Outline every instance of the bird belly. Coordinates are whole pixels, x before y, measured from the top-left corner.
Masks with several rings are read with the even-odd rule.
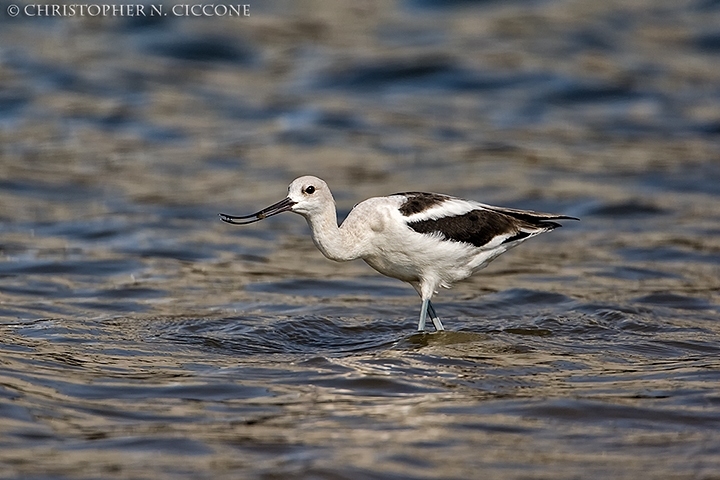
[[[421,272],[417,268],[405,255],[400,254],[389,257],[382,255],[373,255],[362,258],[368,265],[378,272],[386,276],[410,283],[419,281]]]
[[[432,289],[442,286],[449,287],[454,283],[470,276],[475,272],[485,267],[494,257],[490,252],[483,252],[476,247],[459,242],[445,240],[437,236],[420,234],[413,232],[408,237],[405,231],[405,237],[394,242],[387,242],[381,248],[377,247],[373,253],[362,258],[366,263],[381,274],[410,283],[422,283],[429,282],[434,285]]]

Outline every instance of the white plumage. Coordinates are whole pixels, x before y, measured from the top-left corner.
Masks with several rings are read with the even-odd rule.
[[[561,226],[551,220],[576,218],[567,216],[497,207],[440,194],[417,192],[409,192],[367,199],[354,207],[342,224],[338,227],[335,201],[326,183],[315,176],[303,176],[294,180],[288,188],[288,196],[279,202],[251,215],[239,216],[220,214],[222,221],[234,224],[249,224],[279,213],[290,211],[300,214],[307,220],[315,245],[329,259],[339,261],[361,259],[380,273],[407,282],[413,286],[421,297],[422,303],[418,331],[424,331],[428,312],[436,330],[445,330],[432,305],[431,298],[439,287],[450,287],[453,283],[467,278],[484,267],[500,254],[532,237]]]

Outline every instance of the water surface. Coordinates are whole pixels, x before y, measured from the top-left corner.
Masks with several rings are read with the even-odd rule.
[[[0,18],[0,478],[419,478],[604,478],[713,479],[720,473],[720,162],[719,3],[710,1],[520,2],[408,1],[343,5],[333,2],[274,2],[251,6],[251,18],[79,19]],[[442,192],[500,205],[562,213],[583,219],[510,251],[477,276],[437,295],[434,302],[448,332],[415,334],[420,302],[411,287],[377,274],[360,262],[334,264],[315,250],[302,217],[286,214],[242,228],[222,224],[216,213],[251,213],[284,197],[288,182],[301,174],[318,174],[331,184],[342,220],[355,203],[370,196],[415,189]]]

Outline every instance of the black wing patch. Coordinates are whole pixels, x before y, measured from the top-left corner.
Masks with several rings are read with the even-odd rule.
[[[470,244],[481,248],[498,236],[511,235],[502,243],[508,243],[526,238],[534,234],[551,230],[562,225],[552,222],[544,222],[537,219],[531,223],[494,211],[477,209],[463,215],[444,217],[432,220],[422,220],[408,223],[408,226],[418,233],[429,234],[439,234],[445,239]]]
[[[399,207],[399,210],[403,216],[408,216],[419,213],[444,202],[451,198],[451,197],[445,195],[422,192],[407,192],[403,193],[398,193],[393,195],[401,195],[407,197],[406,201]]]

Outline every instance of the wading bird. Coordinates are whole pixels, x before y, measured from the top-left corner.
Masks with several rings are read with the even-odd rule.
[[[486,266],[499,255],[533,237],[562,226],[551,220],[578,219],[569,216],[498,207],[441,194],[420,192],[408,192],[367,199],[354,207],[342,224],[338,226],[335,202],[328,185],[322,179],[312,176],[301,176],[289,185],[286,198],[256,213],[244,216],[219,215],[224,222],[239,225],[249,224],[283,212],[289,211],[302,215],[306,220],[311,230],[313,242],[326,258],[340,262],[361,259],[381,274],[407,282],[415,288],[422,300],[418,331],[424,331],[428,313],[437,331],[445,330],[432,305],[431,298],[440,286],[449,288],[452,284],[469,277]]]

